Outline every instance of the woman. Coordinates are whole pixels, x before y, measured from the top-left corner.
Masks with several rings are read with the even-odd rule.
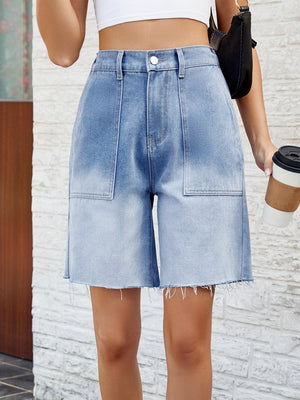
[[[168,373],[167,400],[209,400],[212,392],[212,376],[210,346],[213,298],[216,284],[252,281],[249,229],[244,180],[244,162],[237,120],[227,84],[221,71],[216,53],[209,44],[207,30],[211,1],[205,0],[180,2],[177,7],[174,1],[124,2],[94,0],[99,32],[99,48],[81,97],[73,130],[70,160],[70,193],[68,251],[64,278],[90,286],[98,360],[100,388],[103,399],[142,399],[142,385],[136,356],[141,332],[140,303],[140,287],[155,287],[173,295],[164,297],[164,337]],[[37,20],[51,62],[67,68],[77,60],[84,40],[88,0],[37,0]],[[253,83],[249,94],[237,100],[238,106],[257,166],[268,175],[272,172],[272,156],[277,149],[270,140],[263,99],[261,74],[257,51],[253,49]],[[235,0],[215,0],[219,30],[228,31],[232,17],[238,10]],[[152,209],[154,194],[158,196],[157,208],[161,265],[159,277],[153,232]],[[117,289],[126,289],[120,302]],[[245,0],[238,5],[248,5]]]

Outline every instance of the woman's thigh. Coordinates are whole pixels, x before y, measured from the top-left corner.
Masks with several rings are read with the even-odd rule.
[[[126,349],[137,349],[141,331],[140,298],[140,288],[132,288],[122,289],[122,299],[121,301],[119,289],[110,289],[102,287],[90,286],[90,290],[92,307],[94,327],[96,340],[98,347],[104,351],[106,350],[112,354],[116,352],[122,352]]]

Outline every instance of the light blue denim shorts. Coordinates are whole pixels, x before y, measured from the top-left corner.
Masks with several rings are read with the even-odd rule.
[[[97,52],[81,95],[73,128],[69,162],[69,202],[67,247],[64,277],[71,282],[116,289],[142,287],[164,289],[193,287],[195,292],[199,285],[211,289],[213,285],[253,281],[248,214],[244,178],[244,157],[237,118],[229,90],[214,49],[208,45],[193,45],[181,47],[149,50],[101,50]],[[157,195],[157,212],[160,266],[158,265],[153,224],[153,196]]]

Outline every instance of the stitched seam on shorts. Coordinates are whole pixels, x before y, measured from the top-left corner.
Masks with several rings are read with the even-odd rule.
[[[114,121],[114,129],[113,146],[113,150],[111,154],[111,166],[109,171],[110,173],[109,190],[109,194],[112,199],[113,195],[113,185],[115,168],[114,167],[114,160],[116,163],[116,148],[117,136],[118,122],[117,124],[118,109],[120,106],[120,101],[118,101],[120,97],[122,80],[117,80],[117,86],[115,104]]]
[[[155,166],[155,161],[154,157],[153,157],[151,165],[152,165],[152,187],[155,194],[155,183],[156,179]],[[150,152],[150,158],[151,156],[151,146],[149,150]]]
[[[186,100],[184,87],[184,83],[182,81],[181,86],[182,97],[183,111],[183,116],[185,123],[184,133],[185,137],[186,147],[185,171],[185,178],[184,193],[187,194],[193,192],[196,194],[201,191],[203,193],[206,191],[196,190],[191,190],[189,189],[191,185],[190,182],[190,162],[189,164],[190,156],[190,148],[189,135],[187,121],[186,104]]]
[[[197,64],[185,65],[185,68],[190,68],[206,66],[210,66],[214,65],[217,66],[219,65],[214,62],[204,63]],[[110,68],[93,68],[92,71],[93,72],[101,71],[104,72],[116,72],[116,69]],[[123,68],[122,71],[125,72],[149,72],[145,69],[129,69]],[[178,69],[178,67],[168,67],[164,68],[153,69],[150,71],[154,71],[158,72],[161,71],[174,70]]]
[[[231,116],[231,119],[234,127],[238,130],[238,125],[236,123],[233,112],[233,107],[232,100],[228,99],[225,93],[223,91],[223,97],[225,98],[228,109],[229,108]],[[219,79],[220,85],[223,85],[222,81],[221,83],[221,78],[219,74]],[[238,141],[236,136],[235,140],[237,145],[238,145]],[[221,70],[220,72],[223,74],[223,73]],[[224,91],[226,88],[224,87]],[[226,85],[226,82],[225,84],[224,86]]]
[[[148,159],[149,175],[149,188],[152,192],[152,170],[151,155],[151,151],[149,135],[149,86],[150,74],[148,74],[147,79],[146,99],[146,142]]]
[[[82,126],[80,122],[81,122],[83,110],[82,107],[82,103],[85,99],[92,83],[92,76],[90,73],[89,75],[84,86],[78,103],[78,107],[76,116],[75,120],[73,124],[72,131],[71,144],[69,160],[69,177],[70,181],[69,198],[72,197],[72,193],[71,189],[73,178],[73,169],[74,155],[75,133],[75,129],[80,129],[80,130],[77,135],[77,140],[80,138],[81,134]]]
[[[160,138],[156,139],[149,138],[149,144],[152,145],[156,145],[161,143],[165,137],[166,136],[167,128],[167,124],[168,119],[167,117],[168,115],[167,110],[168,112],[169,94],[169,82],[170,80],[169,75],[168,73],[167,81],[167,85],[164,101],[164,117],[163,115],[164,121],[164,127],[163,132]]]
[[[93,193],[77,192],[72,192],[69,196],[69,198],[74,198],[72,197],[80,198],[99,199],[104,199],[111,200],[111,195],[110,193],[104,194]]]
[[[69,257],[70,255],[70,216],[70,204],[68,204],[68,213],[67,222],[68,220],[67,227],[67,240],[66,259],[65,272],[64,274],[65,276],[70,277]],[[70,181],[69,179],[68,191],[70,194]]]
[[[185,126],[185,122],[183,112],[183,106],[181,84],[181,77],[180,79],[178,75],[177,80],[178,90],[179,104],[181,119],[182,136],[183,146],[183,179],[185,183],[186,175],[186,149],[185,151],[186,145],[186,135],[184,134]],[[183,192],[185,191],[183,187]],[[184,182],[183,185],[184,187]]]
[[[241,279],[243,279],[245,278],[244,273],[244,228],[244,207],[243,198],[241,202],[242,203],[241,208],[242,206],[242,223],[241,221],[242,227],[242,242],[241,259],[241,269],[240,273],[241,275]],[[243,184],[243,191],[244,189],[244,182]],[[244,176],[243,179],[244,181]],[[245,191],[244,194],[245,196]]]
[[[111,177],[112,180],[110,192],[111,192],[111,196],[113,199],[115,187],[115,181],[117,164],[118,152],[119,139],[120,125],[120,119],[122,106],[123,94],[123,79],[120,80],[118,80],[119,84],[118,85],[118,91],[116,103],[116,110],[117,108],[116,115],[117,113],[116,118],[117,118],[116,122],[116,126],[114,149],[115,151],[114,156],[112,161],[114,164],[113,169],[113,173]]]
[[[241,148],[241,144],[239,140],[239,128],[238,123],[234,114],[234,107],[232,102],[233,100],[232,99],[228,99],[225,92],[223,92],[223,97],[225,98],[227,105],[228,109],[229,107],[231,117],[231,121],[233,126],[236,131],[235,138],[235,146],[240,149],[240,161],[242,165],[240,166],[243,168],[244,161],[243,158],[243,149]],[[220,75],[218,73],[220,85],[222,84]],[[222,70],[221,72],[220,70],[221,74],[223,74]],[[225,82],[225,84],[224,87],[226,84]],[[225,87],[224,90],[226,89]]]
[[[238,196],[242,196],[244,192],[236,190],[211,190],[193,189],[188,189],[188,192],[193,195],[193,194],[206,195],[219,195]]]
[[[150,252],[151,266],[152,280],[152,284],[154,287],[154,276],[153,259],[153,227],[152,216],[152,212],[151,199],[150,202],[151,213],[150,228],[150,239],[151,237],[150,244],[150,248],[151,248]],[[154,199],[153,200],[154,202]]]

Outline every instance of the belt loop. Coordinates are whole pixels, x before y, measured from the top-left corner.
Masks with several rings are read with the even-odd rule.
[[[182,52],[182,48],[176,48],[179,64],[179,70],[178,77],[180,78],[184,78],[185,67],[183,51]]]
[[[96,55],[92,63],[90,70],[93,71],[94,71],[95,66],[94,68],[94,66],[98,59],[98,53],[100,52],[96,52]]]
[[[123,76],[122,71],[122,62],[124,51],[125,50],[119,50],[117,56],[117,66],[116,64],[117,70],[117,78],[118,80],[122,80]]]

